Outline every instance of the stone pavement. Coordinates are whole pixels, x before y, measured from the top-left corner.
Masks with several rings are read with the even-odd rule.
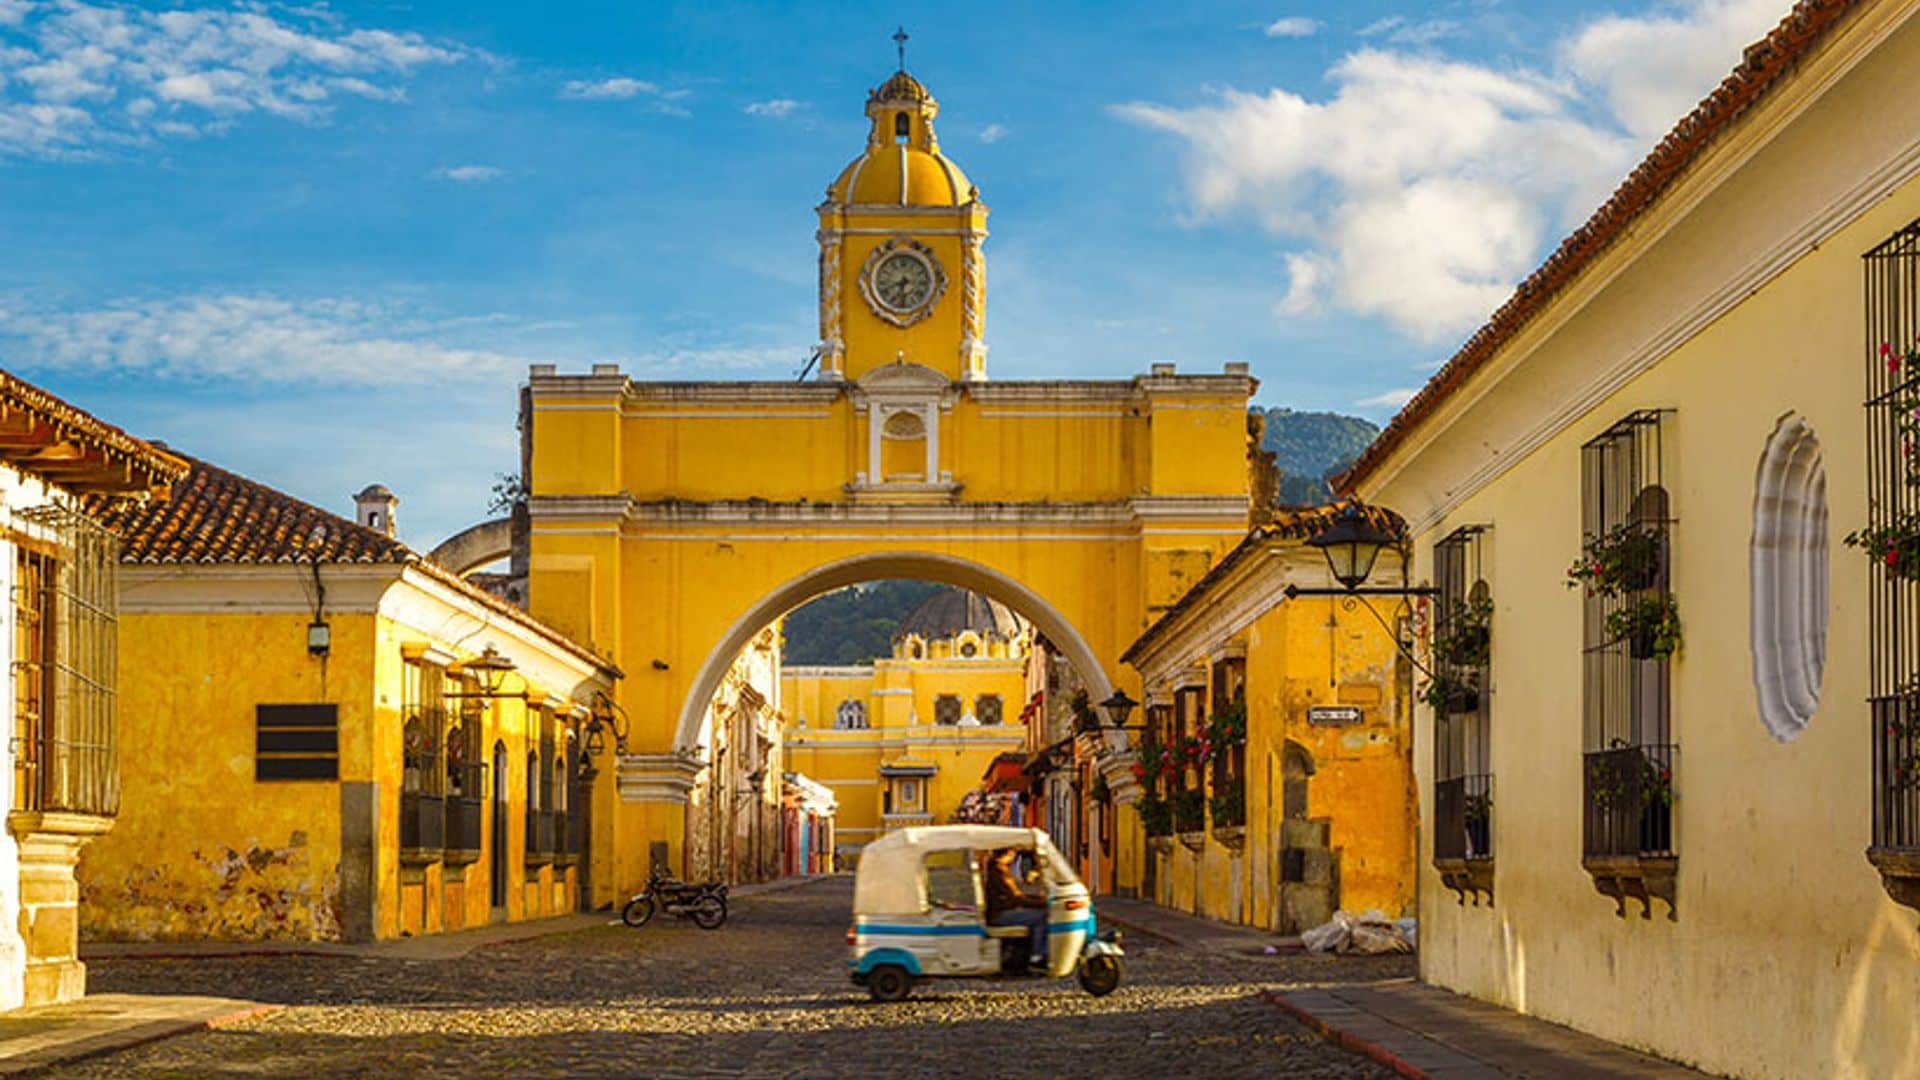
[[[1360,986],[1326,986],[1272,992],[1267,996],[1284,1010],[1351,1049],[1386,1064],[1412,1080],[1493,1080],[1511,1077],[1539,1077],[1557,1080],[1699,1079],[1705,1074],[1567,1028],[1410,980]]]
[[[253,1018],[278,1007],[224,998],[156,995],[98,994],[77,1002],[9,1011],[0,1015],[0,1074],[16,1074],[136,1046],[172,1036]]]
[[[90,974],[100,991],[214,993],[286,1005],[272,1013],[61,1067],[61,1077],[147,1077],[192,1075],[407,1076],[576,1075],[722,1076],[955,1075],[1073,1076],[1198,1075],[1225,1077],[1393,1078],[1391,1069],[1341,1048],[1264,1000],[1261,992],[1276,985],[1405,977],[1411,958],[1333,959],[1301,955],[1227,956],[1128,937],[1125,983],[1105,999],[1088,997],[1070,980],[952,980],[923,984],[906,1003],[876,1006],[846,978],[844,933],[850,917],[851,883],[844,875],[783,891],[740,896],[728,925],[712,933],[672,919],[636,931],[605,922],[566,933],[478,948],[452,959],[419,960],[377,956],[108,957],[95,961]]]

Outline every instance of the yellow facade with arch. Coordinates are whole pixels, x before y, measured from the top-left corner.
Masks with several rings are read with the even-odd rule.
[[[903,72],[869,96],[870,141],[819,206],[820,327],[817,380],[804,382],[644,382],[606,365],[581,375],[534,367],[526,393],[532,611],[616,658],[628,676],[616,691],[630,723],[625,752],[596,795],[593,885],[598,902],[640,882],[653,858],[679,870],[687,842],[686,794],[709,764],[698,721],[735,652],[765,625],[816,594],[864,580],[917,577],[966,587],[1014,608],[1079,668],[1097,699],[1125,680],[1119,652],[1245,534],[1248,515],[1248,401],[1256,385],[1240,363],[1213,374],[1184,374],[1157,362],[1144,374],[1112,380],[992,381],[986,375],[984,246],[987,209],[933,139],[934,100]],[[1107,764],[1118,792],[1132,787],[1123,741],[1115,735]],[[1119,859],[1138,858],[1138,829],[1128,820],[1120,830]]]

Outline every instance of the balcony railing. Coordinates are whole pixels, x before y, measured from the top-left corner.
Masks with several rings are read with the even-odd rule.
[[[525,862],[531,866],[544,865],[552,862],[553,850],[552,818],[550,813],[530,809],[525,812]]]
[[[1479,774],[1436,781],[1434,795],[1434,859],[1490,859],[1493,855],[1491,822],[1492,806],[1492,774]]]
[[[446,819],[443,797],[416,792],[402,792],[400,802],[400,858],[403,863],[420,864],[438,861],[445,845]]]
[[[1674,855],[1673,768],[1677,747],[1671,744],[1624,747],[1584,754],[1585,820],[1584,824],[1585,854],[1589,856],[1670,856]]]
[[[450,796],[445,799],[444,860],[451,865],[466,865],[479,860],[481,854],[483,824],[486,805],[484,799]]]

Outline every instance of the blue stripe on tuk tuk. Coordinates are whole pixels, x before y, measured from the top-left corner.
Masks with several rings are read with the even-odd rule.
[[[1047,928],[1049,933],[1064,933],[1078,931],[1084,931],[1091,935],[1094,931],[1094,920],[1090,917],[1073,921],[1049,923]]]
[[[985,929],[977,925],[910,925],[888,924],[856,924],[856,933],[869,934],[919,936],[988,936]]]

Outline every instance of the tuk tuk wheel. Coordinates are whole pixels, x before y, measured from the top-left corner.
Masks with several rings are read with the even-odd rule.
[[[867,975],[867,987],[872,999],[877,1002],[890,1003],[905,1000],[910,994],[914,979],[906,969],[898,965],[882,964],[874,967]]]
[[[1121,980],[1122,973],[1120,961],[1116,957],[1102,955],[1088,958],[1082,963],[1078,976],[1081,987],[1092,996],[1099,997],[1109,994],[1117,988]]]

